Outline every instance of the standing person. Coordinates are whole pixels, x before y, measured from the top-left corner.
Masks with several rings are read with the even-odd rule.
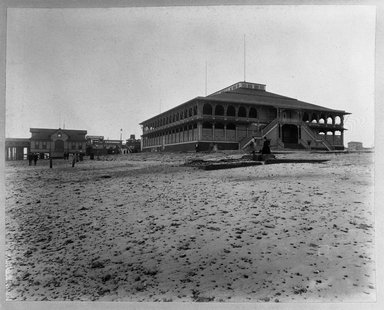
[[[28,153],[27,157],[29,162],[29,166],[33,165],[32,164],[33,157],[32,153]]]
[[[33,157],[35,167],[38,159],[38,154],[34,154]]]
[[[251,140],[250,144],[249,145],[249,149],[252,155],[252,159],[255,160],[256,160],[256,144],[254,136]]]
[[[270,146],[270,142],[265,136],[263,146],[261,152],[263,154],[271,154],[270,148],[269,144]]]
[[[195,149],[196,153],[199,152],[199,145],[197,142],[195,145]]]
[[[256,142],[255,143],[255,138],[253,137],[250,142],[249,145],[249,149],[252,154],[255,152]]]
[[[76,162],[76,158],[75,154],[73,154],[72,159],[72,167],[74,167]]]

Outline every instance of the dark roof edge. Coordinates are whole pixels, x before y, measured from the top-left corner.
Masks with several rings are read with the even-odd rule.
[[[65,129],[59,128],[55,129],[49,128],[30,128],[30,132],[40,131],[44,131],[48,132],[49,130],[49,132],[58,131],[60,130],[64,132],[66,131],[71,132],[75,131],[76,132],[83,132],[87,133],[87,130],[70,129]]]
[[[337,110],[324,107],[316,105],[295,99],[294,99],[297,103],[301,103],[313,105],[314,106],[313,108],[307,107],[309,108],[303,107],[299,107],[296,109],[311,110],[316,110],[315,107],[318,107],[325,110],[334,112],[343,113],[344,115],[352,113],[346,112],[343,110]],[[211,98],[205,97],[201,97],[200,99],[206,101],[228,102],[232,102],[234,101],[229,99]],[[273,106],[277,107],[286,108],[282,105],[276,104],[267,104],[260,102],[241,102],[244,104],[257,104],[267,106]]]
[[[165,111],[152,117],[145,120],[139,123],[139,125],[142,125],[144,123],[152,120],[168,113],[175,110],[180,108],[182,106],[189,103],[194,101],[195,100],[199,100],[205,98],[205,97],[198,96],[179,105],[175,107]]]

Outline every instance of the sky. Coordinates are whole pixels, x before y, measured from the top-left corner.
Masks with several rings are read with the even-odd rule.
[[[350,141],[360,141],[367,147],[374,146],[375,7],[369,6],[294,6],[260,6],[247,6],[92,8],[63,9],[9,8],[7,13],[6,88],[6,137],[19,138],[30,138],[29,128],[62,128],[87,130],[89,135],[100,135],[110,139],[120,139],[120,128],[124,140],[134,133],[138,138],[142,133],[139,123],[198,96],[204,96],[244,79],[249,82],[265,84],[268,91],[332,109],[344,110],[352,114],[345,117],[345,144]],[[245,41],[245,71],[244,66],[244,37]]]

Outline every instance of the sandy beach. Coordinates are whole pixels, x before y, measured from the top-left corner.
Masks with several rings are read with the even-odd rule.
[[[361,153],[338,154],[302,153],[277,154],[277,158],[307,158],[330,159],[323,163],[288,163],[209,171],[182,165],[188,160],[197,158],[204,159],[237,158],[241,153],[184,154],[150,153],[121,155],[79,162],[72,169],[70,161],[54,160],[52,170],[47,160],[39,160],[36,166],[28,166],[28,161],[6,162],[6,177],[5,236],[6,246],[6,299],[12,301],[115,301],[184,302],[374,302],[376,298],[373,185],[373,154]]]

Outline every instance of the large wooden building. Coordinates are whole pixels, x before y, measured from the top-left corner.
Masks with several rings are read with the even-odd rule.
[[[158,151],[162,150],[177,151],[194,151],[197,144],[199,150],[203,151],[215,148],[225,150],[234,150],[243,148],[253,141],[260,147],[264,138],[270,140],[271,148],[276,150],[287,149],[303,149],[340,150],[344,149],[344,115],[350,114],[344,111],[331,109],[266,91],[266,85],[246,82],[239,82],[205,97],[197,97],[178,106],[142,122],[142,151]]]

